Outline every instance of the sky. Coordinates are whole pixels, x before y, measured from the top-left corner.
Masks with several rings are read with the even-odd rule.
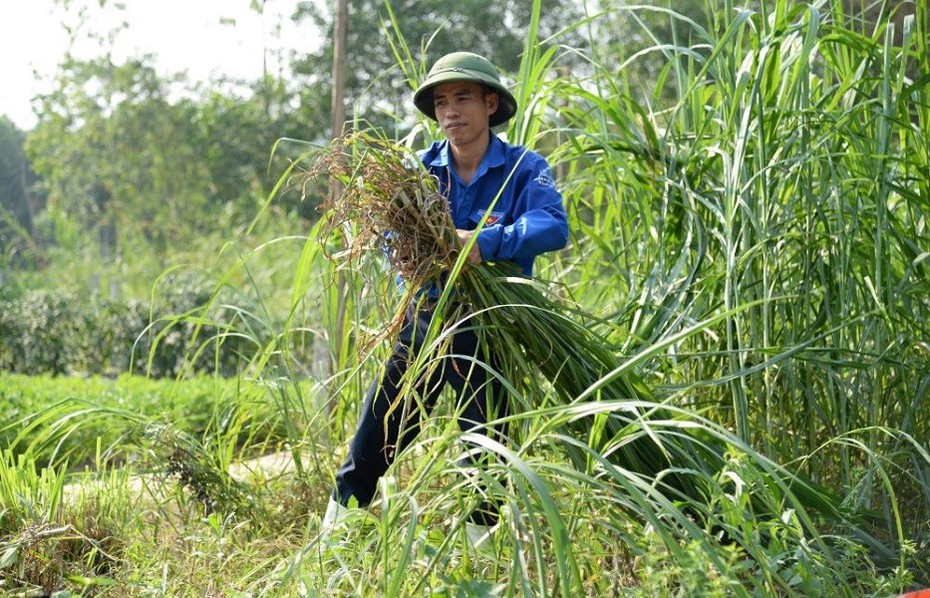
[[[157,54],[156,69],[163,74],[185,71],[193,81],[207,81],[218,75],[255,79],[262,73],[263,49],[283,47],[308,52],[318,45],[315,31],[299,31],[289,18],[297,0],[264,0],[265,11],[263,16],[249,8],[249,0],[108,0],[101,10],[98,0],[71,0],[73,5],[87,5],[90,9],[92,27],[99,32],[104,32],[125,20],[129,26],[116,37],[112,53],[117,61],[147,53]],[[68,36],[61,22],[76,23],[75,12],[66,13],[52,0],[0,0],[0,114],[5,114],[21,129],[30,129],[37,122],[29,101],[37,94],[49,90],[49,82],[68,49]],[[74,47],[75,57],[86,58],[102,54],[99,45],[82,38]],[[121,11],[114,8],[117,3],[126,7]]]

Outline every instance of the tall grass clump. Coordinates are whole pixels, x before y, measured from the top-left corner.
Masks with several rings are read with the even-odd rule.
[[[123,554],[122,530],[133,527],[138,520],[126,487],[127,475],[114,471],[101,471],[99,475],[111,483],[104,491],[87,490],[74,497],[69,496],[65,466],[41,467],[30,456],[5,449],[0,454],[0,540],[0,591],[14,595],[50,595],[70,581],[74,587],[90,592],[115,585],[110,575],[118,567]]]
[[[739,537],[740,525],[728,528],[720,520],[742,521],[758,531],[768,514],[800,513],[798,543],[817,529],[834,539],[821,543],[821,567],[834,570],[840,592],[852,591],[854,574],[839,563],[860,562],[925,576],[914,550],[925,550],[928,460],[918,438],[926,437],[926,318],[910,316],[927,310],[921,239],[925,233],[926,173],[926,5],[918,2],[910,18],[883,11],[870,32],[857,31],[858,21],[836,5],[776,3],[757,9],[707,4],[703,23],[665,8],[614,6],[578,26],[591,32],[590,48],[565,53],[588,61],[570,74],[556,68],[563,56],[530,35],[517,86],[524,111],[506,135],[532,147],[562,140],[552,151],[577,233],[572,251],[544,260],[543,271],[559,277],[559,288],[511,277],[509,272],[451,267],[448,303],[483,271],[494,282],[556,301],[539,310],[516,294],[484,304],[455,326],[480,326],[511,309],[496,335],[541,313],[555,321],[505,342],[517,367],[506,372],[514,401],[527,409],[513,417],[515,445],[547,446],[547,465],[566,455],[577,468],[586,454],[587,475],[606,467],[618,473],[617,455],[641,442],[653,445],[660,482],[642,495],[661,504],[655,488],[682,476],[702,487],[699,495],[685,493],[683,517],[654,520],[659,529],[689,529],[689,510],[703,509],[713,523],[685,535],[693,538],[725,528]],[[842,539],[850,530],[810,518],[788,481],[772,501],[731,510],[714,497],[730,495],[729,487],[771,489],[773,471],[812,479],[844,496],[843,514],[859,513],[861,524],[893,548],[863,555]],[[521,344],[525,339],[572,338],[562,326],[573,321],[587,345],[606,348],[605,361],[586,360],[599,375],[571,381],[572,368],[559,368],[560,359]],[[674,38],[624,55],[599,46],[600,34],[621,19],[639,24],[646,38],[659,39],[648,27],[656,13],[667,19]],[[662,54],[667,62],[650,89],[630,74],[645,55]],[[540,404],[553,414],[568,414],[564,428],[539,430]],[[747,539],[742,548],[764,560],[776,531],[756,545]],[[784,588],[783,571],[760,572],[763,586]],[[415,82],[418,63],[397,43],[406,74]],[[700,438],[698,451],[664,451],[684,438]],[[688,558],[676,533],[665,544],[675,560]],[[724,547],[705,545],[722,569],[732,565]],[[513,373],[550,367],[541,381]],[[435,330],[437,349],[449,332]]]
[[[856,533],[887,558],[888,550],[855,523],[835,496],[760,456],[723,430],[655,402],[654,394],[636,376],[634,365],[661,349],[657,347],[622,363],[613,346],[604,343],[603,323],[553,297],[545,286],[513,274],[504,263],[465,268],[446,204],[438,194],[435,180],[409,156],[409,151],[382,138],[359,133],[339,140],[318,158],[313,173],[336,177],[345,191],[329,205],[330,231],[349,231],[350,246],[333,257],[353,261],[386,254],[397,270],[410,263],[419,265],[406,280],[407,291],[394,320],[386,327],[387,335],[398,328],[404,313],[417,301],[416,289],[437,279],[444,289],[437,310],[445,314],[424,342],[433,349],[418,357],[406,383],[411,388],[416,377],[442,359],[445,340],[458,327],[475,327],[488,347],[507,347],[501,376],[510,389],[514,421],[524,425],[528,414],[550,409],[548,416],[558,423],[543,434],[557,451],[566,453],[582,478],[606,467],[617,486],[599,479],[595,484],[623,497],[627,516],[679,528],[700,537],[703,528],[737,544],[746,539],[745,518],[725,518],[713,510],[714,497],[725,490],[720,480],[730,460],[743,454],[743,467],[758,480],[745,495],[758,522],[779,520],[785,509],[798,512],[797,526],[830,553],[811,516],[821,516]],[[566,531],[557,512],[547,502],[543,510],[555,536],[554,546],[560,579],[567,591],[578,578]],[[485,439],[472,439],[509,463],[520,460],[507,450]],[[518,447],[526,444],[519,425],[513,425],[511,438]],[[754,541],[744,547],[751,556],[767,559]],[[524,380],[536,371],[543,375],[544,383]],[[541,432],[530,427],[526,437],[532,438]],[[676,545],[673,533],[664,540]],[[438,324],[441,320],[451,323],[446,329]],[[468,367],[490,367],[486,362]]]
[[[568,97],[552,118],[568,141],[557,149],[569,204],[575,207],[578,259],[566,281],[582,297],[595,297],[617,327],[611,337],[625,349],[670,344],[644,365],[677,404],[700,410],[770,456],[846,493],[848,504],[880,512],[884,531],[901,545],[926,546],[929,491],[926,454],[919,439],[927,437],[927,337],[926,216],[928,204],[927,2],[876,5],[872,18],[844,12],[845,3],[774,3],[759,8],[707,5],[703,23],[665,8],[620,7],[590,21],[591,47],[618,23],[633,23],[645,37],[656,39],[646,15],[665,15],[674,37],[656,46],[590,53],[590,74],[554,79],[549,90]],[[658,53],[666,64],[652,87],[632,78],[638,64]],[[712,323],[693,334],[681,334],[701,322]]]

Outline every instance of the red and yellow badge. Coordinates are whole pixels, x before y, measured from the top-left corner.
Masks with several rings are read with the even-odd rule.
[[[490,226],[500,222],[504,215],[503,212],[489,212],[485,221],[485,226]],[[474,211],[471,218],[474,223],[479,223],[484,218],[486,209],[479,209]]]

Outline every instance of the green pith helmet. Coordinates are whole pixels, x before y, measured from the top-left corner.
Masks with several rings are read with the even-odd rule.
[[[502,84],[497,70],[486,58],[470,52],[455,52],[441,57],[431,68],[426,79],[414,93],[414,103],[419,110],[430,118],[436,120],[433,96],[433,89],[437,84],[468,81],[489,86],[499,94],[499,106],[495,113],[489,116],[489,126],[493,127],[508,121],[516,113],[516,99]]]

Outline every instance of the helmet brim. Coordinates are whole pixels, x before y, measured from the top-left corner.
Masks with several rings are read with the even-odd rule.
[[[503,124],[515,115],[517,106],[514,96],[498,81],[481,71],[459,68],[445,70],[431,75],[415,91],[413,100],[417,109],[434,121],[436,120],[433,92],[435,87],[441,84],[459,82],[472,82],[490,87],[499,95],[498,109],[489,118],[489,126],[493,127]]]

